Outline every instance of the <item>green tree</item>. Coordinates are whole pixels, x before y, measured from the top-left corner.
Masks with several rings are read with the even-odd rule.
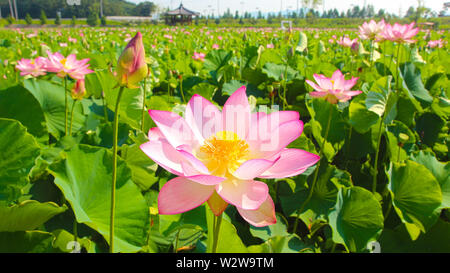
[[[409,17],[408,18],[413,16],[415,14],[415,10],[413,6],[410,6],[406,13],[405,17]]]
[[[33,20],[30,14],[28,12],[25,17],[25,20],[27,25],[31,25],[32,24],[32,20]]]
[[[156,6],[153,2],[145,1],[146,2],[139,3],[133,10],[133,15],[138,16],[150,16],[155,12],[157,7]]]
[[[47,17],[45,12],[42,8],[41,10],[40,17],[40,23],[41,25],[45,25],[47,22]]]
[[[8,25],[12,25],[15,21],[15,18],[10,15],[10,16],[7,17],[7,19]]]
[[[385,10],[384,9],[380,9],[377,14],[377,17],[380,18],[385,18],[386,14],[385,15]]]
[[[304,10],[302,8],[299,13],[299,18],[305,18]]]
[[[16,0],[17,4],[17,7],[21,14],[26,15],[28,12],[32,18],[39,18],[40,16],[41,9],[44,9],[47,14],[54,14],[61,9],[61,18],[70,18],[74,15],[78,18],[86,18],[91,11],[95,10],[98,14],[100,10],[99,0],[80,0],[80,6],[68,6],[65,0]],[[129,0],[103,0],[103,14],[108,15],[127,16],[136,15],[137,12],[147,16],[155,11],[156,6],[152,0],[148,0],[139,4],[134,3]],[[8,0],[0,0],[0,6],[4,11],[9,10]]]
[[[102,26],[106,26],[107,24],[106,16],[102,16],[104,17],[101,17],[100,22]]]
[[[90,26],[94,27],[99,25],[99,18],[97,14],[98,13],[92,12],[91,12],[86,19],[86,23]]]
[[[315,14],[314,10],[310,10],[306,15],[306,19],[309,23],[313,24],[311,23],[314,23],[314,18],[316,17]]]
[[[61,19],[59,13],[57,13],[55,18],[54,23],[56,25],[61,25]]]
[[[372,5],[368,5],[367,8],[367,16],[370,18],[374,17],[375,13],[374,6]]]

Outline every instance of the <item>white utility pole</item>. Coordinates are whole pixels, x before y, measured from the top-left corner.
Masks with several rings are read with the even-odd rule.
[[[10,9],[10,16],[13,18],[15,18],[15,16],[12,5],[11,0],[8,0]]]
[[[103,0],[100,0],[100,15],[102,19],[103,17]]]
[[[220,3],[219,2],[221,1],[217,0],[217,6],[218,18],[220,18]]]
[[[16,20],[18,20],[19,19],[18,14],[17,6],[16,1],[17,0],[14,0],[14,7]]]

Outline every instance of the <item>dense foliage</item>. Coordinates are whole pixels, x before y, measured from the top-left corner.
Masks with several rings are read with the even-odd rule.
[[[78,18],[85,18],[92,12],[99,13],[100,9],[99,5],[99,1],[81,0],[81,5],[73,6],[69,6],[66,0],[21,0],[17,2],[18,18],[25,18],[26,14],[30,14],[31,18],[39,18],[41,10],[44,10],[47,15],[51,18],[55,18],[58,11],[60,11],[62,18],[70,18],[75,15]],[[106,16],[110,15],[121,16],[148,16],[155,11],[156,6],[153,2],[147,1],[137,4],[123,0],[103,0],[103,11]],[[1,1],[0,6],[3,16],[7,16],[10,12],[8,1]]]
[[[343,47],[335,42],[345,35],[352,39],[358,37],[355,31],[327,30],[294,30],[290,32],[268,28],[153,27],[138,30],[142,33],[150,74],[136,89],[125,88],[121,101],[118,137],[119,155],[117,172],[115,250],[121,252],[204,252],[209,249],[213,215],[206,204],[182,214],[162,215],[158,213],[157,197],[164,184],[175,176],[160,167],[138,148],[147,140],[147,133],[155,124],[142,108],[183,113],[187,102],[196,93],[221,107],[238,88],[245,84],[251,107],[277,105],[279,109],[297,111],[305,125],[302,135],[288,146],[317,154],[323,152],[315,187],[309,196],[317,164],[294,178],[263,179],[275,204],[277,223],[260,229],[250,225],[240,217],[235,207],[229,205],[224,214],[218,240],[217,252],[369,252],[378,241],[381,252],[450,252],[450,182],[448,121],[450,112],[448,32],[420,32],[411,44],[359,41],[353,47]],[[136,30],[117,28],[84,29],[2,30],[0,36],[0,138],[0,252],[71,252],[75,238],[83,252],[108,252],[110,195],[112,171],[113,118],[118,90],[114,74],[118,58]],[[15,67],[20,59],[47,56],[48,51],[90,59],[89,65],[96,72],[86,75],[86,96],[77,103],[69,96],[68,105],[73,106],[72,134],[65,136],[65,81],[51,73],[37,77],[21,77]],[[359,77],[354,89],[364,91],[348,101],[332,104],[308,94],[314,90],[305,80],[314,80],[314,74],[332,75],[339,68],[348,78]],[[429,47],[428,40],[443,39],[443,47]],[[70,90],[76,82],[69,78],[67,85]]]

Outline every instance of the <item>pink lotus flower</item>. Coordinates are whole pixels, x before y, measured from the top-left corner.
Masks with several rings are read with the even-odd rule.
[[[444,45],[444,41],[441,39],[437,40],[431,40],[427,43],[427,47],[432,48],[437,48],[435,47],[442,48]]]
[[[413,22],[410,24],[403,24],[395,23],[393,26],[389,24],[386,24],[385,27],[384,31],[382,33],[383,37],[387,40],[389,40],[393,42],[402,43],[414,43],[417,41],[410,39],[413,37],[419,32],[419,28],[414,28],[415,23]]]
[[[73,43],[77,43],[77,39],[75,38],[73,38],[69,36],[68,41]]]
[[[202,53],[194,52],[194,54],[192,58],[195,60],[202,61],[204,61],[205,55],[206,54]]]
[[[327,78],[326,76],[322,75],[314,74],[313,76],[317,84],[309,80],[306,80],[307,83],[317,91],[309,92],[310,96],[319,98],[324,97],[329,103],[335,104],[339,101],[343,102],[350,100],[352,96],[355,96],[363,92],[361,91],[349,91],[356,83],[359,77],[354,77],[350,80],[345,80],[344,76],[340,70],[336,70],[333,74],[331,78]]]
[[[38,36],[37,32],[34,32],[29,34],[25,37],[29,38],[32,38]]]
[[[86,76],[84,75],[95,72],[87,68],[90,66],[87,63],[90,59],[77,60],[75,54],[71,54],[66,58],[58,52],[54,53],[47,51],[48,57],[46,68],[47,71],[57,73],[57,76],[63,78],[67,75],[76,80],[83,79]]]
[[[34,77],[36,77],[41,76],[46,74],[46,67],[47,59],[43,57],[37,57],[37,58],[33,60],[29,59],[21,59],[21,60],[17,62],[16,68],[21,71],[20,74],[22,76],[30,75]]]
[[[149,114],[157,126],[148,132],[149,142],[140,145],[141,150],[164,169],[178,176],[164,184],[158,196],[159,214],[176,214],[185,212],[195,208],[206,202],[216,216],[220,215],[230,203],[234,205],[242,217],[252,225],[260,227],[276,223],[274,204],[268,192],[268,187],[266,183],[254,180],[256,178],[283,178],[300,174],[319,160],[319,156],[299,149],[289,149],[285,147],[301,135],[304,126],[297,111],[281,111],[268,114],[261,112],[251,113],[244,85],[231,95],[221,111],[213,104],[199,95],[194,95],[188,103],[183,118],[176,114],[167,111],[149,110]]]
[[[385,27],[385,23],[384,19],[379,22],[378,23],[373,20],[372,19],[369,23],[365,22],[364,22],[362,26],[359,26],[359,30],[360,38],[364,40],[378,40],[382,37],[381,33],[383,32]]]
[[[219,49],[220,48],[218,44],[213,44],[212,48],[215,49]]]
[[[272,44],[267,44],[266,47],[267,48],[273,49],[274,47],[274,45]]]
[[[353,44],[358,42],[358,39],[356,38],[352,40],[345,36],[343,38],[342,36],[339,40],[335,41],[338,42],[336,43],[344,47],[352,47]]]

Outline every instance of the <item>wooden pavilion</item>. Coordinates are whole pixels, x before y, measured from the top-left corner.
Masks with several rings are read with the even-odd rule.
[[[166,24],[171,25],[176,25],[177,23],[184,24],[191,24],[192,22],[192,17],[194,16],[198,16],[201,14],[200,13],[192,11],[188,9],[184,8],[182,4],[180,4],[180,6],[176,9],[169,11],[164,14]]]

